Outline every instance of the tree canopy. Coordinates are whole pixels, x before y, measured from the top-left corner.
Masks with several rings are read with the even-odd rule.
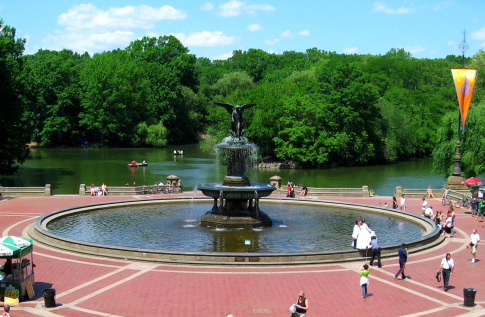
[[[377,164],[433,155],[436,169],[447,173],[456,138],[448,126],[458,115],[456,96],[450,68],[461,67],[461,56],[432,59],[417,59],[403,49],[391,49],[384,55],[339,54],[311,47],[304,52],[286,51],[280,54],[269,53],[259,49],[238,50],[227,60],[212,60],[194,55],[174,36],[146,37],[134,41],[125,48],[90,55],[64,50],[58,51],[40,50],[34,54],[22,56],[24,40],[15,40],[15,29],[2,25],[0,55],[2,111],[0,132],[9,137],[0,150],[0,173],[5,173],[25,157],[25,142],[35,141],[44,146],[58,146],[157,147],[202,141],[208,147],[228,135],[230,120],[223,108],[214,107],[214,102],[238,104],[253,103],[258,105],[245,112],[246,138],[259,145],[261,157],[272,157],[276,160],[292,160],[304,166],[313,167]],[[481,139],[472,137],[482,130],[476,121],[482,113],[485,83],[483,76],[478,76],[466,134],[462,138],[464,170],[466,174],[481,172]],[[485,53],[481,51],[465,60],[466,66],[477,68],[479,75],[485,68]]]

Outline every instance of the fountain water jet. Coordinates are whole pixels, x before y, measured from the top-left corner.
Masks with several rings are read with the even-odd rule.
[[[251,143],[242,135],[244,131],[242,111],[255,105],[254,104],[240,105],[233,106],[228,104],[215,103],[218,105],[224,107],[231,115],[232,122],[231,129],[233,136],[229,136],[223,139],[222,143],[217,144],[216,146],[221,162],[227,166],[227,172],[222,183],[207,183],[197,185],[197,188],[206,196],[214,198],[214,204],[211,210],[201,217],[201,225],[209,227],[242,228],[250,228],[268,226],[272,226],[272,220],[268,215],[259,209],[259,199],[270,195],[276,188],[270,184],[256,183],[251,183],[248,177],[244,175],[246,167],[254,158],[257,152],[257,146]]]

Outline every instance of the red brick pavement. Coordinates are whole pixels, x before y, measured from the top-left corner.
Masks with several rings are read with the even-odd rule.
[[[288,307],[295,301],[300,290],[304,290],[309,300],[308,316],[485,316],[485,281],[485,250],[478,250],[478,257],[484,259],[474,264],[470,262],[472,256],[465,247],[472,229],[476,228],[485,240],[484,223],[477,223],[462,209],[458,209],[456,220],[457,233],[439,246],[426,251],[410,255],[406,271],[409,279],[395,281],[393,277],[398,268],[396,258],[384,259],[382,269],[371,269],[369,292],[372,296],[362,300],[358,271],[363,262],[353,262],[317,265],[274,266],[270,267],[235,267],[172,265],[117,260],[80,255],[61,251],[36,244],[34,258],[36,265],[36,297],[12,309],[12,315],[17,317],[26,316],[224,316],[229,312],[237,316],[289,316]],[[53,196],[49,197],[22,198],[0,201],[0,229],[3,235],[23,235],[30,224],[40,215],[58,209],[95,202],[138,198],[134,197],[105,197]],[[452,289],[445,293],[441,283],[436,282],[434,275],[445,252],[451,252],[456,264],[456,270],[450,281]],[[383,206],[385,201],[391,206],[391,197],[373,197],[369,198],[334,198],[338,200]],[[56,288],[56,308],[43,308],[42,290],[46,288]],[[476,307],[463,307],[463,290],[466,286],[477,289]],[[408,198],[408,211],[419,213],[421,200]],[[429,201],[435,210],[444,210],[439,199]]]

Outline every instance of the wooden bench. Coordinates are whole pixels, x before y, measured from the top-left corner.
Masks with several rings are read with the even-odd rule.
[[[28,196],[50,196],[51,194],[51,184],[47,184],[43,187],[6,187],[0,186],[0,192],[1,196],[5,197]]]

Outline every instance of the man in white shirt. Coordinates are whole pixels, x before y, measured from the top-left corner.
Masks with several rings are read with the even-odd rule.
[[[400,200],[400,209],[404,211],[406,210],[406,200],[404,196],[403,194]]]
[[[442,270],[441,271],[443,276],[444,290],[446,293],[448,290],[448,283],[450,278],[454,271],[454,261],[451,257],[451,253],[447,253],[445,257],[445,258],[442,259],[440,267],[438,271]]]
[[[428,207],[424,212],[424,216],[430,219],[432,219],[434,214],[433,211],[432,207]]]
[[[476,229],[473,229],[472,233],[470,236],[470,240],[469,244],[471,248],[471,252],[473,256],[472,263],[475,263],[476,261],[476,253],[478,245],[479,240],[480,242],[480,237]]]
[[[426,199],[427,198],[422,198],[422,212],[424,216],[425,211],[428,207],[428,203]]]

